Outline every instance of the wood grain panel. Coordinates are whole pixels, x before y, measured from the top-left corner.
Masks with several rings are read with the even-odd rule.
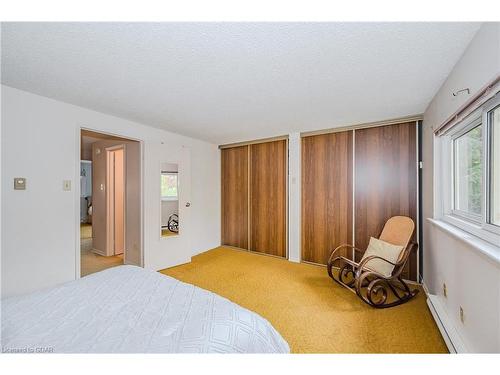
[[[221,208],[222,220],[221,230],[222,244],[247,249],[249,245],[248,236],[248,153],[248,146],[240,146],[221,150],[221,184],[222,206]]]
[[[412,218],[416,225],[417,197],[416,132],[415,122],[364,129],[355,131],[355,245],[361,249],[366,249],[370,236],[378,237],[387,219],[396,215],[403,215]],[[417,275],[417,261],[415,252],[411,258],[403,276],[411,280],[416,280]],[[414,232],[413,242],[417,238]]]
[[[301,218],[302,260],[322,264],[326,264],[331,251],[339,245],[352,242],[352,131],[339,132],[302,138],[302,213]],[[344,255],[348,255],[345,250]]]
[[[286,232],[287,222],[286,218],[287,186],[287,140],[279,140],[278,141],[268,142],[250,145],[250,250],[258,252],[282,257],[286,257]]]

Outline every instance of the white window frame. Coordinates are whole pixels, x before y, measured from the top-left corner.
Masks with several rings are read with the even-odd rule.
[[[490,220],[491,200],[491,178],[492,174],[491,165],[491,161],[493,157],[492,152],[492,146],[491,129],[493,125],[490,121],[491,119],[490,113],[497,108],[500,108],[500,92],[489,102],[485,103],[483,113],[483,122],[486,126],[487,130],[484,138],[485,170],[490,177],[488,182],[485,175],[483,182],[485,196],[483,200],[485,201],[485,210],[484,228],[489,231],[495,233],[499,236],[499,241],[500,241],[500,226],[495,225],[488,222]],[[500,197],[496,197],[498,201]],[[498,245],[500,242],[496,243]]]
[[[489,181],[490,169],[491,145],[490,133],[489,113],[494,109],[500,105],[500,93],[493,98],[481,106],[460,123],[455,126],[442,136],[440,143],[441,175],[437,179],[438,183],[441,187],[440,193],[442,200],[441,219],[446,222],[499,247],[500,241],[500,227],[488,222],[490,211],[490,185]],[[482,189],[482,210],[481,215],[476,215],[466,212],[454,209],[455,200],[454,191],[454,176],[455,172],[454,157],[454,141],[458,138],[479,125],[482,125],[483,145],[483,166]]]
[[[458,216],[466,220],[479,224],[482,222],[482,214],[476,214],[454,208],[457,201],[455,188],[456,184],[455,180],[456,176],[455,153],[456,155],[455,143],[459,138],[479,126],[483,126],[483,136],[484,134],[484,127],[480,117],[475,116],[471,120],[467,122],[455,132],[450,135],[451,139],[451,153],[450,158],[452,170],[451,172],[452,176],[451,185],[452,202],[450,202],[451,206],[451,214]],[[483,172],[481,196],[484,196],[484,184],[485,178],[483,169]],[[484,165],[484,156],[483,158],[483,167]],[[483,206],[484,202],[482,202]]]
[[[176,197],[162,196],[161,195],[161,200],[164,201],[178,201],[179,199],[179,187],[178,172],[163,172],[162,170],[161,174],[162,176],[165,175],[172,175],[176,177],[177,185],[177,195]],[[160,190],[161,192],[161,189]]]

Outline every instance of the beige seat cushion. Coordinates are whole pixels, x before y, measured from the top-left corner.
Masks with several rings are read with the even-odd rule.
[[[383,258],[393,263],[396,263],[403,248],[404,247],[391,244],[375,238],[371,237],[368,247],[363,256],[362,261],[369,256],[375,255]],[[383,275],[386,277],[390,277],[394,268],[394,266],[380,259],[374,259],[367,262],[366,267]]]

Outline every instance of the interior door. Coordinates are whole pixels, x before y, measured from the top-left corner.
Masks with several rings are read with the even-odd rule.
[[[197,234],[192,232],[191,219],[192,204],[191,199],[191,177],[190,148],[165,142],[161,143],[150,143],[145,150],[145,179],[155,182],[148,185],[146,207],[151,209],[152,214],[145,215],[145,232],[149,234],[145,239],[144,263],[146,268],[158,270],[189,262],[192,256],[191,237]],[[177,201],[178,231],[166,236],[162,234],[162,209],[163,205],[162,195],[166,196],[165,190],[169,190],[169,202],[175,202],[173,190],[175,190],[173,186],[162,188],[162,169],[164,173],[165,164],[171,168],[175,166],[177,177]]]
[[[112,151],[113,159],[113,209],[113,247],[114,255],[124,254],[125,245],[125,170],[124,148]]]

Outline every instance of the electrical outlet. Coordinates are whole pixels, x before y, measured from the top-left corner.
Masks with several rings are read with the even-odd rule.
[[[445,283],[443,283],[443,293],[444,297],[447,297],[447,287]]]
[[[465,319],[463,307],[462,309],[461,305],[459,311],[460,315],[460,319],[463,324],[465,320]]]
[[[71,180],[63,180],[63,191],[71,191]]]

